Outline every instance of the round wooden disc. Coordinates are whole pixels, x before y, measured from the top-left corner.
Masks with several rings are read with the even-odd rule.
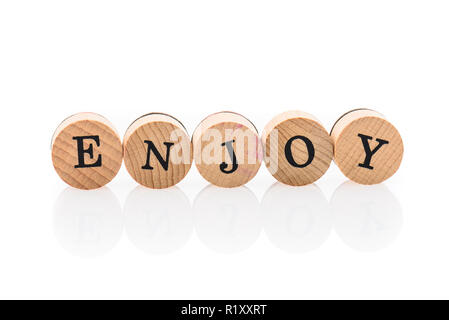
[[[194,155],[196,166],[203,177],[212,184],[217,186],[230,188],[243,185],[249,181],[255,176],[259,169],[262,161],[262,148],[256,127],[245,117],[237,113],[225,111],[210,115],[199,124],[194,133],[192,140],[194,148]]]
[[[270,173],[279,181],[285,184],[293,186],[300,186],[312,183],[319,179],[328,169],[332,160],[333,154],[333,143],[331,138],[326,130],[314,116],[301,111],[289,111],[278,115],[269,122],[265,127],[262,136],[262,141],[265,152],[265,162]]]
[[[64,120],[58,127],[53,135],[51,147],[52,151],[52,159],[54,167],[59,176],[68,184],[73,187],[81,189],[95,189],[103,186],[110,182],[117,174],[122,164],[122,146],[120,138],[117,132],[109,121],[100,115],[93,113],[78,113]]]
[[[335,145],[334,160],[344,175],[355,182],[368,185],[380,183],[392,176],[398,169],[401,163],[404,149],[402,140],[398,131],[391,123],[387,121],[383,115],[375,111],[367,109],[356,109],[345,114],[336,122],[331,132],[332,137]]]
[[[175,185],[183,179],[190,169],[193,155],[192,146],[189,135],[181,122],[169,115],[161,113],[151,113],[141,117],[134,121],[126,131],[123,142],[124,150],[124,160],[126,168],[133,179],[143,186],[155,189],[160,189],[169,187]]]

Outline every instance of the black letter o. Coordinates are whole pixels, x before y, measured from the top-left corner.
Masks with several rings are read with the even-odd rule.
[[[285,146],[285,150],[284,150],[287,161],[293,166],[299,168],[303,168],[307,166],[312,162],[314,158],[315,152],[313,144],[309,138],[302,136],[294,136],[288,140]],[[306,145],[308,153],[309,156],[307,161],[303,164],[300,164],[296,163],[293,157],[291,149],[292,143],[293,141],[299,139],[303,141]]]

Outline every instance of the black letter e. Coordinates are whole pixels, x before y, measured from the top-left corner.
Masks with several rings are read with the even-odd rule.
[[[88,148],[84,150],[84,140],[85,140],[89,139],[94,141],[98,147],[100,146],[100,142],[99,137],[98,135],[94,136],[84,136],[72,137],[74,138],[72,139],[77,141],[78,160],[78,165],[73,166],[76,168],[99,167],[102,165],[102,157],[101,153],[98,157],[97,161],[95,163],[87,164],[85,162],[84,154],[88,154],[91,160],[92,158],[93,160],[93,143],[89,144]]]

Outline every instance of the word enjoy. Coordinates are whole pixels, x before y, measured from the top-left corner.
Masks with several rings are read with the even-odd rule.
[[[81,189],[94,189],[104,186],[116,176],[123,162],[128,172],[135,181],[146,187],[160,189],[176,185],[186,176],[194,162],[201,176],[212,184],[228,188],[241,186],[255,177],[263,161],[275,179],[287,185],[301,186],[313,183],[325,174],[333,159],[345,176],[358,183],[370,185],[380,183],[391,177],[399,169],[403,154],[403,142],[397,129],[378,112],[368,109],[356,109],[346,113],[338,119],[329,133],[313,115],[300,111],[288,111],[275,116],[265,127],[260,135],[252,122],[240,114],[226,111],[210,115],[200,122],[191,138],[182,123],[172,116],[162,113],[149,113],[135,120],[126,131],[122,140],[110,122],[102,116],[94,113],[78,113],[64,120],[57,128],[52,140],[52,157],[54,168],[63,181],[73,187]]]

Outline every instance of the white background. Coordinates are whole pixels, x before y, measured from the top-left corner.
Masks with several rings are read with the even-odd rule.
[[[449,298],[449,214],[447,206],[447,120],[449,101],[449,5],[447,1],[382,0],[248,1],[244,0],[122,1],[39,1],[1,0],[0,5],[0,93],[1,123],[0,298],[293,298]],[[107,188],[87,193],[68,188],[53,170],[49,149],[52,132],[65,117],[79,111],[99,112],[113,122],[122,135],[133,119],[152,111],[167,112],[180,119],[191,133],[200,120],[211,113],[222,110],[238,111],[253,121],[260,130],[276,113],[297,108],[316,115],[328,130],[342,113],[357,107],[371,107],[383,113],[401,132],[405,145],[404,161],[398,173],[384,184],[368,188],[348,183],[335,165],[313,186],[292,189],[276,184],[264,166],[246,188],[226,190],[209,187],[194,167],[177,187],[161,191],[140,189],[123,168]]]

